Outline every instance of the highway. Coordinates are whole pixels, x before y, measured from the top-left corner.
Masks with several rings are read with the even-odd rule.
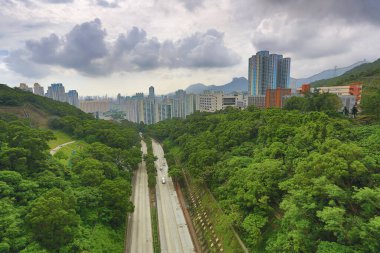
[[[135,208],[133,213],[129,215],[127,236],[126,243],[126,253],[153,253],[153,246],[152,231],[150,211],[149,196],[148,181],[147,177],[146,165],[143,160],[138,169],[135,173],[133,180],[133,190],[132,197]],[[141,141],[143,155],[147,153],[147,147],[144,141]]]
[[[186,253],[195,252],[191,237],[181,208],[178,199],[173,183],[171,178],[168,177],[168,168],[162,147],[159,143],[153,140],[153,153],[158,158],[155,163],[157,170],[157,183],[156,187],[157,203],[161,251],[163,253]],[[162,176],[166,181],[165,185],[162,182]],[[162,172],[159,168],[162,167]]]

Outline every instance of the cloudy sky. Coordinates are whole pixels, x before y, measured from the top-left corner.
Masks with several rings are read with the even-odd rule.
[[[343,67],[364,59],[372,61],[380,57],[380,0],[374,0],[152,0],[0,0],[0,82],[13,86],[23,82],[30,84],[38,82],[44,86],[61,81],[67,89],[77,89],[81,95],[105,95],[114,96],[118,93],[129,95],[142,91],[146,93],[149,86],[154,84],[157,93],[161,94],[184,88],[193,83],[222,84],[229,82],[234,77],[247,76],[248,58],[259,50],[268,50],[292,58],[291,76],[296,78],[307,77],[334,66]]]

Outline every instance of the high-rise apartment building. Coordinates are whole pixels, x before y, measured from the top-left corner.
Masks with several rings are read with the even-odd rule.
[[[154,100],[155,96],[155,93],[154,88],[155,87],[151,86],[149,88],[149,98],[153,98]]]
[[[199,95],[199,110],[202,112],[214,112],[220,110],[222,110],[223,101],[222,100],[223,96],[223,92],[219,91],[204,91],[204,93]]]
[[[186,118],[186,91],[185,91],[181,89],[175,92],[175,96],[173,98],[173,117],[180,118]]]
[[[44,96],[44,88],[38,83],[34,83],[34,89],[33,87],[34,94],[41,96]]]
[[[248,82],[248,87],[249,95],[254,96],[258,96],[266,95],[266,90],[269,89],[284,88],[288,88],[290,84],[290,68],[291,58],[285,58],[281,55],[275,54],[270,54],[269,51],[259,51],[249,59]]]
[[[46,96],[47,97],[51,98],[51,99],[63,102],[67,102],[67,94],[65,93],[65,89],[62,83],[54,83],[49,86],[47,91]]]
[[[20,83],[19,87],[18,88],[24,91],[33,92],[33,89],[30,87],[25,83]]]
[[[195,94],[187,94],[186,97],[186,116],[187,116],[194,113],[194,112],[199,110],[199,95]]]
[[[90,98],[91,99],[88,99],[80,101],[80,109],[85,112],[88,113],[97,114],[106,112],[110,110],[110,101],[107,99],[97,99],[99,98],[94,99]]]
[[[155,105],[154,107],[155,102],[154,99],[150,98],[144,99],[143,105],[144,115],[144,121],[142,121],[146,124],[151,124],[155,123],[155,109],[154,111]]]
[[[75,90],[69,90],[69,92],[67,94],[67,101],[69,104],[79,108],[80,105],[79,104],[78,92]]]

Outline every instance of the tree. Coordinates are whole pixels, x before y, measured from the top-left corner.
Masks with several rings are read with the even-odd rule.
[[[319,94],[314,94],[312,97],[314,108],[317,111],[323,111],[328,112],[326,111],[336,112],[340,110],[342,106],[342,102],[336,94],[328,93],[323,93]]]
[[[102,198],[102,203],[106,209],[103,209],[103,219],[108,222],[115,227],[122,226],[124,223],[125,218],[128,212],[133,212],[133,205],[129,200],[131,193],[131,186],[130,182],[122,178],[118,178],[114,180],[105,179],[100,187]]]
[[[104,181],[105,177],[103,171],[99,169],[88,169],[83,171],[82,171],[80,175],[80,178],[82,185],[87,186],[98,186]]]
[[[76,232],[80,219],[75,210],[76,206],[76,200],[73,194],[69,192],[64,192],[58,189],[54,188],[32,202],[29,212],[26,217],[26,223],[33,234],[34,238],[44,247],[50,250],[56,251],[63,246],[73,241],[75,232]]]
[[[375,118],[380,119],[380,82],[373,82],[369,84],[368,84],[363,87],[363,92],[361,101],[360,106],[363,110],[363,113],[371,115],[373,115]]]
[[[289,110],[294,110],[305,111],[307,107],[307,103],[308,103],[307,99],[303,97],[299,97],[293,96],[286,100],[284,107],[284,109]]]
[[[179,166],[175,165],[171,165],[169,168],[169,173],[168,171],[169,176],[176,180],[181,180],[183,178],[183,174],[181,168]]]

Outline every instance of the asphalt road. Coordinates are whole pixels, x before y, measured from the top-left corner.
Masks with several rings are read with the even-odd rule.
[[[150,211],[148,181],[147,177],[146,165],[143,160],[135,174],[133,181],[133,191],[132,196],[135,207],[134,212],[129,216],[128,223],[127,242],[126,253],[153,253],[153,246],[152,231]],[[143,155],[147,153],[147,148],[145,142],[141,141]]]
[[[172,180],[168,175],[168,168],[162,147],[159,143],[153,140],[153,149],[154,155],[158,158],[156,162],[157,174],[158,172],[156,190],[157,198],[157,204],[159,227],[161,250],[162,253],[186,253],[195,252],[189,231],[181,208],[178,199]],[[166,183],[162,183],[162,177],[165,177]],[[158,168],[163,167],[162,171]]]
[[[50,154],[53,155],[60,149],[64,146],[74,143],[76,141],[72,141],[70,142],[64,143],[50,150]]]

